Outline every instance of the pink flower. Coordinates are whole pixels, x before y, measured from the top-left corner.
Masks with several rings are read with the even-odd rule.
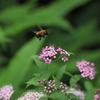
[[[44,60],[46,62],[44,63],[50,64],[52,61],[52,59],[56,59],[58,54],[62,55],[63,56],[70,56],[70,54],[65,50],[59,47],[57,49],[53,46],[47,46],[41,50],[41,55],[40,53],[39,58]],[[68,59],[67,57],[62,57],[62,59],[65,63]]]
[[[99,100],[100,99],[100,95],[96,95],[98,94],[94,95],[94,100]]]
[[[85,95],[82,91],[74,89],[75,88],[70,88],[69,91],[65,92],[68,93],[66,94],[71,93],[77,96],[78,98],[79,96],[79,99],[83,100],[85,97]]]
[[[96,89],[95,92],[96,94],[100,94],[100,89]]]
[[[100,89],[96,89],[95,91],[94,100],[99,100],[100,98]]]
[[[10,99],[10,98],[14,91],[12,86],[10,85],[6,85],[7,86],[3,86],[1,89],[0,87],[0,99],[6,100]]]
[[[59,47],[58,48],[56,51],[61,51],[63,49]]]
[[[67,57],[63,57],[62,59],[65,63],[68,59]]]
[[[46,58],[45,61],[45,63],[49,64],[49,62],[50,64],[52,60],[48,58]]]
[[[41,92],[40,93],[36,92],[27,92],[24,96],[17,99],[18,100],[38,100],[43,96],[47,96]]]
[[[81,73],[82,72],[81,76],[84,77],[89,77],[91,80],[94,79],[95,74],[96,74],[95,68],[93,67],[94,65],[94,63],[92,63],[85,61],[81,61],[76,63],[78,64],[76,65],[79,69]]]

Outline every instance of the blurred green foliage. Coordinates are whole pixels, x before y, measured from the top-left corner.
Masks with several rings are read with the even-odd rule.
[[[31,57],[36,54],[39,54],[41,48],[47,45],[52,44],[56,46],[60,46],[70,52],[76,53],[70,57],[68,63],[67,61],[67,66],[68,64],[67,70],[74,73],[78,73],[78,70],[76,66],[76,62],[81,60],[84,59],[88,61],[93,62],[96,64],[96,69],[98,72],[96,78],[91,82],[93,83],[95,87],[99,87],[100,65],[100,31],[99,27],[100,23],[100,11],[99,13],[100,6],[99,8],[100,1],[98,0],[59,0],[53,1],[46,5],[41,5],[40,7],[36,0],[28,0],[22,4],[18,4],[18,2],[14,0],[6,1],[8,0],[1,0],[0,3],[0,86],[6,85],[7,84],[11,84],[14,86],[15,92],[12,98],[12,100],[13,100],[19,96],[26,89],[22,88],[26,85],[25,82],[27,82],[31,77],[32,79],[32,75],[35,71],[39,72],[39,70],[36,66]],[[50,28],[46,30],[50,33],[48,37],[39,41],[34,35],[31,31],[31,29],[35,27],[36,25],[40,25],[46,28]],[[51,68],[54,72],[55,73],[63,64],[63,62],[59,60],[59,61],[55,62],[51,64]],[[69,80],[65,78],[66,83]]]

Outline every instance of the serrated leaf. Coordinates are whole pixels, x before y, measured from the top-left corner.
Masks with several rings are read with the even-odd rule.
[[[38,79],[40,78],[36,77],[31,79],[27,82],[26,81],[27,85],[26,87],[29,87],[31,85],[39,86],[37,85],[38,81]]]
[[[82,78],[81,75],[74,75],[74,79],[73,76],[70,80],[70,86],[72,87]]]
[[[65,72],[66,66],[67,65],[65,65],[61,67],[58,71],[56,75],[56,77],[59,81],[60,80]]]
[[[46,62],[41,61],[41,59],[39,59],[39,55],[36,55],[32,56],[32,58],[40,69],[44,71],[44,70],[48,70],[48,64],[44,63]]]
[[[51,71],[47,70],[49,71],[43,71],[41,75],[40,74],[40,78],[48,79],[50,77],[51,73]]]
[[[31,79],[27,82],[26,81],[27,85],[26,87],[29,87],[31,85],[39,86],[37,84],[39,79],[43,79],[41,78],[49,80],[47,79],[50,77],[51,73],[50,71],[45,71],[40,74],[35,74],[36,77],[35,77]]]

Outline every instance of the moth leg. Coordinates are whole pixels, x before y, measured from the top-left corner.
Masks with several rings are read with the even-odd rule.
[[[44,35],[41,37],[45,38],[45,35]]]

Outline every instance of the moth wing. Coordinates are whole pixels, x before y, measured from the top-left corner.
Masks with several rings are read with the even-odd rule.
[[[42,26],[36,25],[39,29],[40,30],[44,30],[40,27]]]
[[[34,30],[30,30],[35,34],[39,31]]]

